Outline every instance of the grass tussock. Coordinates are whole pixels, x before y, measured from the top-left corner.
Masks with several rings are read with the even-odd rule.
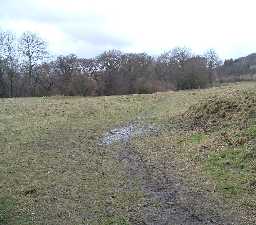
[[[205,130],[211,130],[217,127],[219,128],[224,127],[230,125],[237,125],[243,127],[252,119],[256,117],[256,93],[253,91],[245,91],[238,90],[226,92],[220,95],[216,95],[209,97],[190,107],[188,109],[183,116],[188,120],[192,128],[197,128]]]

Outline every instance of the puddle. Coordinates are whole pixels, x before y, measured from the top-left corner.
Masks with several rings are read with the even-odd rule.
[[[113,143],[120,141],[125,142],[129,140],[131,138],[137,136],[144,135],[147,133],[149,133],[155,131],[156,129],[152,126],[146,125],[148,126],[141,126],[133,124],[130,124],[130,125],[114,129],[108,132],[101,138],[100,143],[101,144],[107,145],[111,145]]]

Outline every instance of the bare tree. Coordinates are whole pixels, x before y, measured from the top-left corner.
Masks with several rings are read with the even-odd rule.
[[[170,54],[171,58],[171,62],[177,65],[178,65],[179,68],[183,70],[185,62],[193,56],[193,55],[190,49],[186,47],[177,47],[172,50],[171,50]]]
[[[184,70],[178,80],[178,89],[188,89],[205,88],[208,86],[209,82],[209,72],[208,72],[205,58],[200,56],[194,56],[187,60],[184,66]]]
[[[29,83],[29,85],[31,89],[31,95],[33,94],[33,90],[34,84],[35,79],[33,79],[33,74],[35,66],[39,64],[45,59],[48,54],[47,49],[47,43],[36,34],[30,32],[26,32],[22,34],[22,35],[19,42],[19,50],[24,60],[24,64],[26,71],[28,75]]]
[[[214,49],[209,49],[209,51],[208,49],[204,55],[205,59],[206,57],[207,67],[209,71],[209,79],[210,83],[212,83],[214,79],[214,77],[213,79],[214,73],[217,67],[221,65],[221,61],[216,52]]]
[[[98,66],[99,69],[103,75],[104,89],[105,94],[110,95],[115,93],[115,85],[116,77],[119,72],[122,60],[122,54],[120,51],[116,50],[109,50],[111,51],[107,51],[99,55],[96,59]]]
[[[7,79],[9,80],[9,97],[13,97],[14,93],[14,82],[15,76],[17,73],[18,65],[17,46],[16,38],[14,34],[10,32],[4,32],[0,33],[0,43],[1,49],[0,54],[1,56],[4,61],[4,69],[7,75]]]
[[[72,95],[73,91],[72,89],[71,91],[72,84],[71,86],[72,80],[72,78],[76,75],[80,73],[81,68],[79,67],[78,60],[77,56],[73,54],[70,54],[66,56],[59,56],[54,63],[54,70],[57,77],[56,81],[58,81],[56,85],[63,95]]]
[[[6,84],[4,78],[4,61],[1,57],[0,60],[0,97],[6,97]]]
[[[48,55],[46,42],[37,35],[30,32],[23,33],[18,42],[13,33],[7,32],[0,32],[0,97],[27,96],[45,96],[58,94],[67,95],[107,95],[141,93],[151,93],[157,91],[172,89],[173,90],[181,89],[202,88],[207,87],[209,83],[214,81],[214,76],[220,69],[219,67],[220,61],[215,51],[211,49],[203,56],[195,56],[188,47],[177,47],[157,57],[153,57],[144,53],[124,53],[118,50],[113,50],[107,51],[93,58],[79,58],[73,54],[58,57],[52,61],[46,60]],[[242,67],[239,65],[232,70],[250,69],[247,64]]]

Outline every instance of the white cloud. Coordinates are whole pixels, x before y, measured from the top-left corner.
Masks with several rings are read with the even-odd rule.
[[[256,51],[256,31],[254,28],[254,10],[256,6],[256,2],[252,0],[214,0],[160,0],[156,1],[144,0],[110,0],[106,1],[102,0],[25,0],[21,1],[15,0],[9,0],[1,4],[0,15],[0,27],[18,32],[29,30],[40,33],[43,37],[48,40],[51,51],[57,54],[75,53],[81,56],[93,56],[109,48],[117,48],[126,51],[134,51],[138,52],[143,51],[153,54],[158,54],[173,47],[178,45],[191,47],[196,52],[201,53],[208,48],[215,48],[222,58],[231,57],[236,57],[251,53]]]

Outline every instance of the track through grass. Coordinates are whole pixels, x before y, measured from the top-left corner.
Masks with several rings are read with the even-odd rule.
[[[241,162],[234,157],[237,150],[237,157],[249,156],[253,157],[254,152],[245,150],[243,146],[234,151],[222,148],[223,142],[217,141],[222,135],[215,131],[207,133],[185,129],[181,124],[174,123],[175,118],[182,114],[192,105],[203,99],[213,95],[220,95],[229,91],[250,89],[255,90],[255,83],[240,83],[240,84],[202,90],[158,93],[150,95],[139,95],[86,98],[76,97],[27,98],[7,99],[0,99],[0,199],[13,199],[15,203],[11,208],[2,201],[0,203],[0,213],[9,211],[1,217],[1,224],[13,224],[14,218],[20,224],[45,224],[49,225],[92,224],[133,224],[133,217],[142,218],[139,222],[143,223],[146,205],[150,207],[162,207],[156,202],[151,202],[143,190],[140,178],[131,179],[124,166],[117,157],[123,147],[123,142],[107,145],[99,145],[100,138],[112,129],[124,126],[134,121],[160,128],[157,132],[148,134],[130,139],[129,144],[142,158],[150,172],[150,176],[159,180],[159,184],[166,184],[163,180],[173,176],[182,189],[178,195],[179,203],[184,208],[189,208],[191,214],[200,218],[205,218],[201,215],[219,215],[213,218],[212,223],[217,224],[217,218],[223,219],[223,224],[228,224],[229,219],[236,213],[237,219],[235,224],[254,224],[255,218],[253,211],[256,207],[253,182],[255,175],[253,171],[253,161],[247,159]],[[247,188],[246,194],[240,191],[232,192],[227,198],[226,191],[222,189],[230,181],[220,176],[216,176],[215,168],[220,169],[221,173],[229,179],[233,177],[238,178],[235,182],[237,188]],[[253,137],[255,133],[254,124],[245,131]],[[251,177],[248,181],[250,185],[237,181],[242,177]],[[239,171],[238,175],[233,175],[234,171]],[[227,159],[230,165],[226,166]],[[181,224],[177,221],[172,224]],[[225,183],[223,187],[220,181]],[[234,165],[238,166],[233,170]]]

